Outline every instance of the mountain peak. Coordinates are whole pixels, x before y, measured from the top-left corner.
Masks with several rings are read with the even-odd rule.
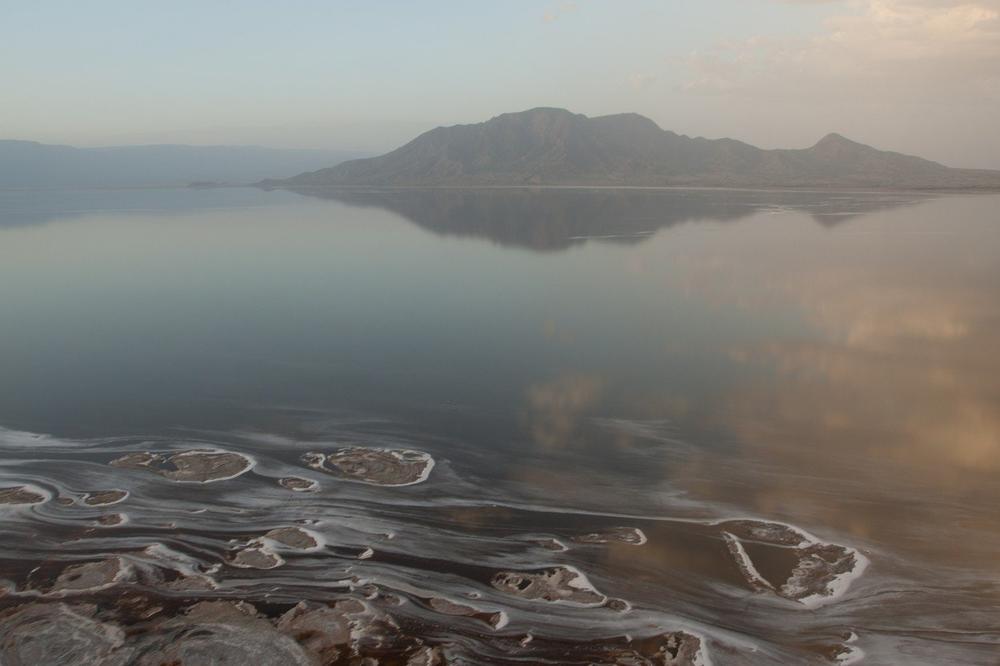
[[[302,174],[281,184],[289,187],[554,185],[887,188],[1000,188],[1000,172],[973,173],[950,169],[926,160],[877,150],[833,132],[808,149],[767,151],[735,140],[694,139],[663,130],[649,118],[633,113],[589,117],[560,108],[539,107],[500,115],[481,123],[438,128],[418,137],[397,150],[376,158],[350,161],[328,169]]]
[[[574,119],[572,118],[586,119],[586,116],[574,113],[564,108],[552,107],[535,107],[523,111],[503,113],[493,118],[493,120],[506,119],[504,120],[523,119],[528,120],[537,118],[556,119]]]
[[[538,114],[576,116],[581,116],[584,114],[576,114],[564,108],[556,107],[538,106],[540,107],[534,107],[518,112],[510,112],[502,114],[510,116]]]
[[[836,132],[828,134],[815,144],[814,148],[834,147],[838,146],[847,147],[868,147],[863,144],[851,140]]]
[[[603,122],[608,123],[613,123],[620,126],[645,129],[649,130],[664,131],[653,120],[638,113],[628,112],[594,117],[592,120],[599,123]]]

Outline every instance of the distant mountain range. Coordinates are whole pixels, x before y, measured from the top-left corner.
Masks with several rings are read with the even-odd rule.
[[[443,127],[426,132],[405,145],[382,156],[353,160],[283,180],[265,180],[261,186],[297,189],[344,187],[496,186],[550,185],[764,187],[793,188],[951,189],[1000,189],[1000,171],[956,169],[916,157],[878,150],[832,133],[807,149],[764,150],[733,139],[692,138],[661,129],[653,121],[638,114],[621,114],[590,118],[561,109],[541,108],[504,114],[483,123]]]
[[[214,146],[154,145],[95,148],[81,148],[24,141],[0,140],[0,189],[25,188],[182,186],[194,184],[203,186],[222,183],[247,184],[280,174],[293,175],[302,171],[323,167],[361,156],[356,152],[321,150],[278,149],[249,146]]]

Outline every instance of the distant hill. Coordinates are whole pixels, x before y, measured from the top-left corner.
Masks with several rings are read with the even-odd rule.
[[[590,118],[561,109],[539,108],[523,112],[503,114],[483,123],[439,128],[426,132],[400,148],[379,157],[354,160],[287,179],[262,181],[261,186],[296,188],[352,187],[551,185],[769,187],[947,189],[1000,188],[1000,171],[955,169],[921,158],[878,150],[832,133],[810,148],[794,150],[764,150],[736,140],[692,138],[661,129],[653,121],[638,114],[621,114]]]
[[[326,166],[361,156],[355,152],[322,150],[276,149],[251,146],[213,146],[153,145],[98,148],[81,148],[24,141],[0,140],[0,189],[21,188],[176,186],[213,183],[247,184],[278,174],[293,175],[302,171]]]

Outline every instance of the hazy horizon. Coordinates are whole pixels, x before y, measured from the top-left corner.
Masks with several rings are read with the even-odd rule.
[[[396,1],[381,4],[292,2],[277,12],[263,2],[205,6],[188,1],[154,8],[115,1],[94,6],[60,2],[0,8],[0,57],[19,64],[0,73],[8,98],[0,109],[1,137],[84,147],[139,144],[252,145],[385,152],[436,126],[481,122],[496,115],[539,106],[561,107],[591,116],[634,111],[677,133],[713,138],[731,137],[765,148],[806,148],[831,131],[879,148],[922,156],[954,167],[1000,168],[1000,137],[992,130],[1000,110],[1000,0],[943,1],[915,0],[727,0],[674,6],[648,1],[617,4],[582,1],[514,2],[485,6],[439,2],[417,8]]]

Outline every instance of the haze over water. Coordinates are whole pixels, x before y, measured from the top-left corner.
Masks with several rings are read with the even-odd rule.
[[[999,197],[701,190],[507,190],[363,191],[323,198],[248,189],[0,193],[0,489],[24,486],[44,501],[0,505],[0,607],[51,594],[62,567],[118,555],[132,570],[105,589],[74,588],[71,601],[113,600],[129,589],[171,605],[206,599],[244,599],[275,617],[301,601],[357,596],[460,663],[554,660],[567,645],[613,644],[621,653],[648,637],[680,630],[698,639],[701,663],[944,663],[995,664],[1000,646],[1000,261]],[[180,483],[152,469],[108,464],[127,455],[209,449],[244,455],[253,467],[208,484]],[[309,457],[356,447],[427,453],[410,485],[356,482]],[[578,573],[572,588],[593,596],[552,601],[525,598],[496,575],[556,570]],[[314,548],[282,550],[274,568],[241,565],[240,554],[270,530],[291,524],[315,535]],[[113,506],[87,505],[84,493],[112,489],[129,492]],[[123,609],[110,622],[157,628],[158,618]],[[206,578],[206,590],[168,588],[175,576]],[[469,604],[479,615],[442,612],[438,598]],[[277,482],[290,477],[316,482],[309,492],[295,492]],[[830,565],[818,584],[806,569]],[[156,647],[125,642],[137,655]]]

